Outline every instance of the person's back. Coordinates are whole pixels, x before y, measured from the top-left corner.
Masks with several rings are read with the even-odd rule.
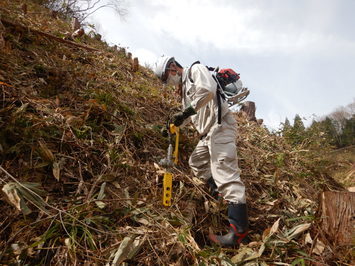
[[[201,136],[206,135],[212,127],[217,122],[218,106],[217,84],[210,72],[203,64],[194,64],[192,67],[184,69],[182,76],[183,108],[191,106],[198,110],[196,115],[191,117],[191,120],[197,130]],[[222,120],[230,111],[227,102],[221,100],[221,114]],[[230,120],[234,118],[227,118]]]

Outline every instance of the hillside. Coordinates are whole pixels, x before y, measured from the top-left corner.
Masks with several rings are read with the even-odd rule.
[[[53,17],[50,11],[34,1],[5,0],[0,2],[0,40],[3,39],[0,57],[0,175],[2,192],[0,199],[0,262],[5,265],[13,264],[28,265],[117,265],[123,261],[129,265],[238,265],[244,263],[251,265],[262,265],[282,263],[297,265],[312,264],[351,264],[351,248],[335,246],[324,237],[318,226],[318,193],[324,190],[343,190],[342,186],[328,175],[325,169],[332,166],[322,159],[323,150],[308,150],[301,146],[292,148],[283,138],[252,122],[248,122],[242,114],[236,114],[238,121],[238,152],[242,178],[246,185],[251,224],[250,243],[237,249],[221,249],[212,245],[206,237],[209,231],[224,232],[226,203],[210,198],[203,184],[192,177],[187,162],[197,140],[196,135],[190,127],[183,130],[180,148],[180,164],[174,169],[173,204],[168,208],[161,205],[163,168],[158,165],[159,160],[165,156],[168,142],[160,133],[169,116],[180,104],[172,88],[164,88],[149,69],[140,66],[137,72],[132,70],[132,61],[121,48],[109,47],[106,43],[88,35],[65,43],[58,41],[71,31],[69,23],[59,17]],[[22,3],[27,3],[27,11],[23,12]]]
[[[354,178],[355,172],[355,146],[346,147],[332,151],[325,156],[328,161],[334,162],[330,166],[328,170],[332,177],[340,183],[344,184],[345,187],[355,187],[355,182]]]

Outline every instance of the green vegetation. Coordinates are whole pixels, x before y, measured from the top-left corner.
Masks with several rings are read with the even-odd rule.
[[[296,115],[292,126],[287,118],[286,118],[281,130],[282,134],[289,142],[289,143],[294,145],[306,142],[316,141],[318,145],[324,145],[331,146],[335,148],[341,148],[355,145],[355,115],[354,111],[355,101],[346,107],[341,107],[324,118],[323,119],[313,120],[311,125],[306,129],[304,125],[302,119],[299,115]]]
[[[351,187],[355,185],[354,178],[355,151],[354,147],[355,143],[355,115],[352,111],[355,103],[351,103],[345,108],[340,108],[323,119],[319,121],[314,120],[310,126],[305,128],[302,120],[299,115],[295,115],[294,123],[292,126],[287,118],[282,126],[281,132],[282,136],[286,139],[289,144],[295,147],[300,146],[304,149],[309,150],[310,153],[313,153],[311,161],[316,169],[327,169],[327,175],[331,176],[346,187]],[[300,173],[299,176],[307,176],[307,174]],[[316,157],[320,158],[315,160]]]

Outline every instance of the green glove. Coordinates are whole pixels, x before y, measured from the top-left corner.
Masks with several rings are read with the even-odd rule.
[[[173,124],[178,127],[183,124],[183,123],[186,119],[192,115],[196,114],[196,112],[192,106],[190,106],[181,112],[177,113],[173,115],[172,120]]]

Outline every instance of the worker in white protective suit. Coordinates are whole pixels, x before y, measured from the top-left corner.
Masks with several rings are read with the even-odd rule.
[[[228,216],[230,224],[229,233],[222,236],[211,234],[209,236],[210,240],[222,246],[234,246],[242,241],[246,237],[248,230],[248,219],[245,192],[245,187],[240,177],[240,171],[238,167],[236,148],[236,121],[228,107],[227,103],[220,99],[220,104],[218,104],[217,84],[210,72],[204,65],[197,63],[188,68],[183,68],[173,57],[163,56],[156,62],[155,73],[163,82],[181,87],[183,111],[178,113],[173,116],[172,121],[176,126],[180,126],[191,121],[198,132],[200,136],[200,140],[190,158],[189,163],[195,175],[209,184],[212,189],[215,188],[218,192],[228,203]]]

